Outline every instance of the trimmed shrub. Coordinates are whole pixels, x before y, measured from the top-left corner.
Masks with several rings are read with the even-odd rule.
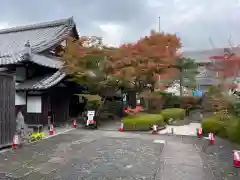
[[[124,125],[124,130],[141,131],[146,131],[151,130],[151,129],[153,125],[164,126],[164,120],[161,114],[150,114],[140,113],[134,116],[128,116],[123,118],[122,121]]]
[[[204,134],[206,134],[210,132],[211,132],[219,136],[220,137],[227,137],[226,124],[224,121],[220,121],[218,117],[212,117],[208,119],[202,121],[202,126]]]
[[[227,127],[227,134],[230,141],[231,139],[231,141],[236,143],[240,143],[240,122],[238,121],[236,121],[234,122]]]
[[[234,137],[232,137],[235,131],[238,121],[238,120],[235,116],[229,115],[224,114],[220,112],[221,113],[218,113],[214,116],[207,119],[203,121],[202,122],[202,127],[204,132],[207,133],[212,132],[219,136],[220,137],[224,137],[222,138],[229,137],[230,139],[234,139]]]
[[[214,132],[216,135],[223,138],[227,138],[231,141],[236,143],[240,143],[240,119],[235,116],[231,115],[227,115],[220,113],[219,113],[214,116],[205,120],[202,122],[202,126],[204,133]]]
[[[184,109],[178,108],[170,108],[163,110],[161,113],[163,117],[165,122],[168,122],[169,119],[178,120],[183,120],[185,118],[186,112]]]

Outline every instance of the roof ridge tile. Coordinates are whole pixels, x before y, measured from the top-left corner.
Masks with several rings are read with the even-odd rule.
[[[74,23],[73,17],[69,17],[71,18],[60,19],[60,20],[49,21],[38,23],[28,25],[12,27],[12,28],[1,29],[0,32],[0,34],[5,34],[14,32],[25,31],[36,29],[46,28],[59,26],[64,25],[73,27],[74,25],[75,27],[75,21]]]

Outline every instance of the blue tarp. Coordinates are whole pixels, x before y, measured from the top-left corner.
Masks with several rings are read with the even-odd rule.
[[[195,96],[201,97],[203,94],[203,92],[199,90],[193,90],[192,92],[194,97]]]

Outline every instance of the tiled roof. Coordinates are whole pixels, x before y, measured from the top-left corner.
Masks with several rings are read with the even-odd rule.
[[[73,32],[78,38],[75,24],[73,18],[66,19],[37,24],[6,29],[0,30],[0,65],[14,64],[26,60],[30,60],[31,61],[41,65],[46,65],[49,67],[59,67],[59,60],[54,59],[50,61],[50,58],[39,55],[38,54],[52,47],[56,44],[64,40],[69,33]],[[25,46],[28,41],[30,45],[30,49],[28,49]],[[29,55],[27,59],[26,58],[25,54]]]
[[[212,49],[197,51],[186,51],[182,53],[183,56],[187,58],[195,59],[197,61],[195,62],[202,63],[207,63],[213,61],[209,58],[212,56],[219,56],[224,55],[224,49],[226,48],[214,48],[216,49]],[[239,55],[240,55],[240,47],[234,47],[229,50],[233,53],[235,53]]]
[[[210,78],[205,77],[207,78],[202,78],[198,77],[200,78],[196,78],[196,81],[198,85],[212,85],[216,84],[218,80],[213,78],[208,77]]]
[[[16,85],[16,90],[42,90],[47,89],[55,85],[61,81],[66,75],[66,74],[60,71],[58,71],[52,74],[49,74],[43,77],[39,77],[29,80],[26,81],[22,83]]]
[[[59,69],[63,66],[64,62],[61,60],[54,57],[50,57],[42,55],[34,54],[31,57],[31,61],[37,64],[48,67],[53,68]]]
[[[63,61],[55,57],[49,57],[44,55],[38,54],[32,54],[31,52],[31,55],[21,52],[23,53],[17,53],[12,55],[8,55],[1,57],[0,58],[0,65],[16,64],[17,63],[24,61],[30,61],[39,65],[51,68],[60,69],[64,63]]]
[[[67,19],[63,19],[61,20],[42,23],[25,26],[23,26],[12,28],[0,30],[0,53],[1,55],[8,54],[13,54],[17,52],[21,52],[25,50],[25,44],[29,41],[30,44],[33,52],[41,52],[49,48],[59,42],[70,32],[75,28],[75,23],[72,17]]]
[[[14,64],[25,60],[23,59],[26,59],[26,54],[23,52],[19,52],[21,53],[16,53],[9,55],[0,56],[0,65],[3,65]]]
[[[196,51],[187,51],[182,53],[182,54],[184,57],[194,59],[196,62],[201,63],[207,63],[212,61],[209,57],[217,55],[223,54],[223,49],[208,49],[210,50]]]

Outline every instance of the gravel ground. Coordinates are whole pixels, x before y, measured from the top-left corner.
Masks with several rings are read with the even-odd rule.
[[[186,136],[178,136],[156,135],[132,133],[124,133],[116,131],[104,131],[98,130],[94,131],[77,129],[62,135],[56,136],[35,144],[31,144],[16,151],[10,151],[0,154],[0,179],[7,180],[15,179],[26,180],[88,180],[94,179],[95,180],[115,180],[119,179],[132,180],[152,180],[156,179],[165,180],[219,180],[223,179],[228,180],[240,180],[240,169],[232,167],[232,145],[226,141],[217,138],[215,146],[209,146],[207,140]]]
[[[235,180],[240,179],[240,169],[233,166],[233,156],[232,152],[235,148],[232,144],[225,140],[219,138],[215,138],[215,145],[211,146],[212,145],[209,145],[208,141],[202,141],[200,145],[198,145],[201,149],[201,156],[208,164],[209,168],[211,168],[211,170],[216,180]]]

